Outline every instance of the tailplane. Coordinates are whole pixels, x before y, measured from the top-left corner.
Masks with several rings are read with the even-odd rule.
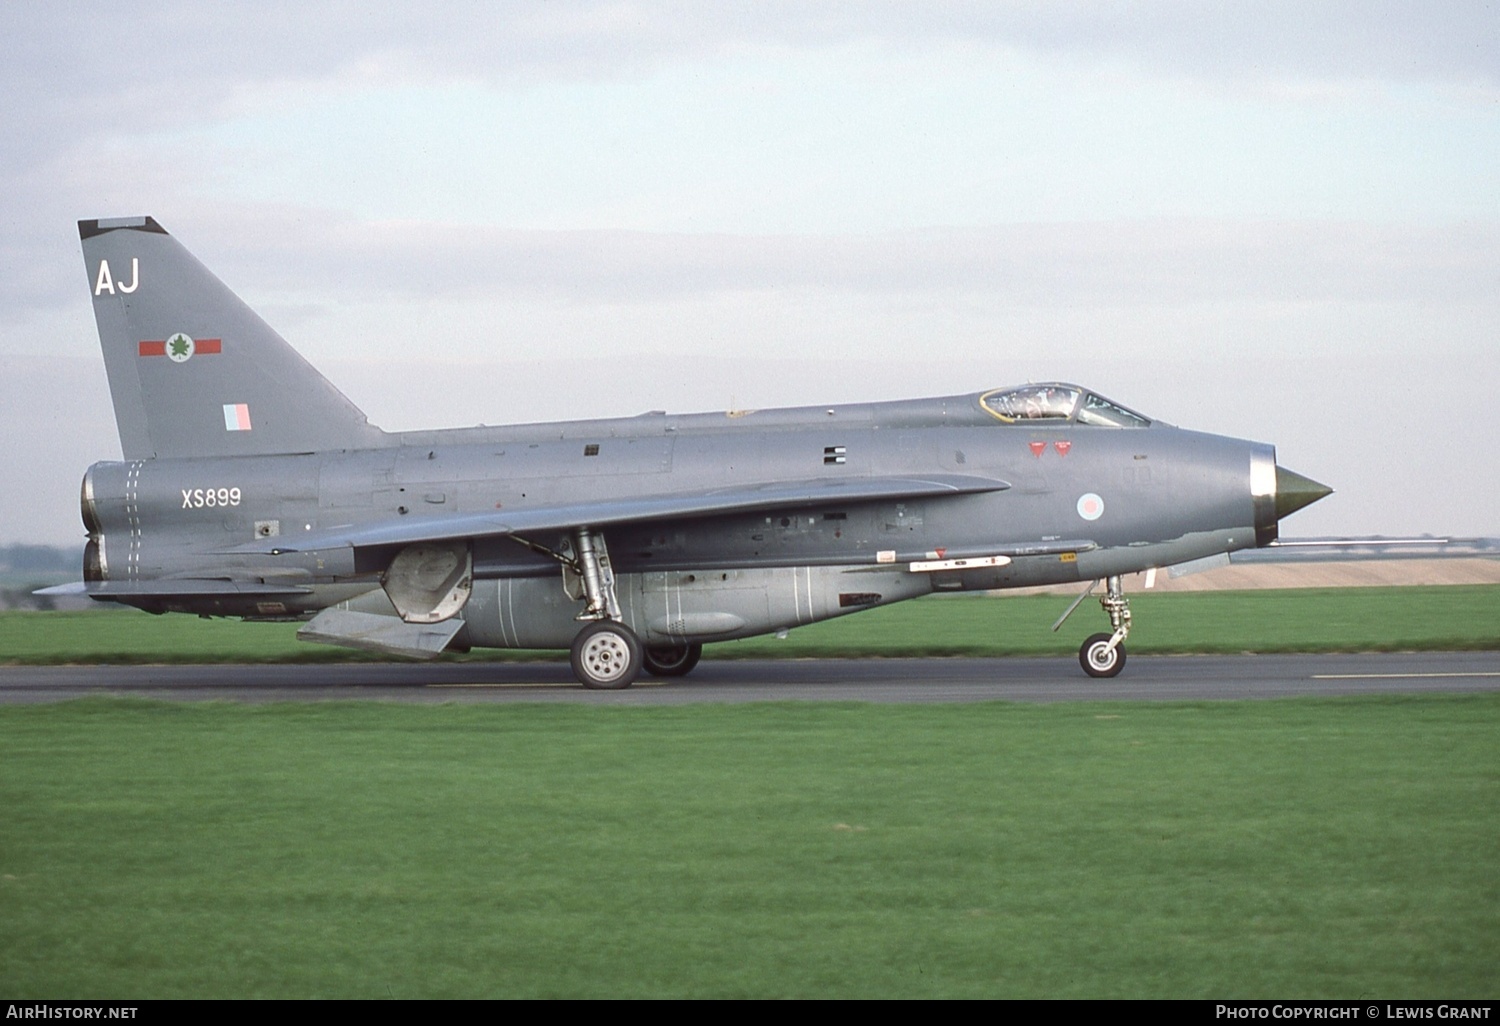
[[[277,454],[381,446],[388,437],[212,273],[150,217],[79,221],[82,248],[124,456],[129,459]]]

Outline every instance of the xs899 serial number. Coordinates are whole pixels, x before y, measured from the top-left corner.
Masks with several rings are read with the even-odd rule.
[[[215,488],[181,489],[182,509],[229,506],[237,506],[241,504],[242,494],[240,487],[221,487]]]

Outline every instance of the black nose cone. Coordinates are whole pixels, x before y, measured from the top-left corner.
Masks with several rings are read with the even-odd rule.
[[[1333,489],[1328,486],[1296,473],[1278,465],[1276,469],[1276,498],[1275,505],[1276,517],[1278,521],[1332,493]]]

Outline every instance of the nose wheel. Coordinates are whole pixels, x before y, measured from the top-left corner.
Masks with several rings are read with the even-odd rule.
[[[1121,643],[1110,644],[1114,635],[1106,633],[1098,633],[1089,637],[1080,648],[1079,661],[1085,673],[1094,678],[1109,678],[1118,675],[1123,668],[1126,660],[1126,651]]]
[[[1106,594],[1100,597],[1100,604],[1111,622],[1112,632],[1092,634],[1079,649],[1079,662],[1085,673],[1094,678],[1112,678],[1120,673],[1126,662],[1124,642],[1129,633],[1131,620],[1128,600],[1124,596],[1120,576],[1112,576],[1107,579]],[[1052,628],[1055,632],[1078,606],[1095,588],[1097,581],[1078,597]]]

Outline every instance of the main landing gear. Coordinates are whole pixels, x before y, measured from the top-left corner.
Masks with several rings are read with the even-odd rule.
[[[631,686],[642,670],[655,677],[677,677],[686,675],[696,667],[702,655],[702,644],[695,643],[672,646],[644,646],[630,628],[621,623],[609,620],[599,620],[584,628],[575,638],[571,652],[571,663],[576,678],[588,689],[623,689]]]
[[[1119,674],[1126,662],[1125,640],[1129,633],[1131,618],[1128,599],[1124,597],[1120,575],[1106,578],[1106,594],[1100,597],[1100,604],[1111,621],[1112,633],[1097,633],[1089,637],[1079,649],[1079,662],[1085,673],[1094,678],[1111,678]],[[1095,580],[1069,607],[1052,628],[1055,632],[1097,585]]]
[[[575,676],[586,689],[624,689],[630,687],[641,671],[645,650],[633,631],[622,623],[608,620],[601,620],[588,625],[575,637],[570,654],[570,661]]]
[[[585,688],[615,690],[629,688],[641,673],[646,650],[635,633],[622,622],[614,576],[604,539],[587,527],[577,527],[572,532],[573,559],[564,562],[565,585],[574,585],[581,590],[587,606],[577,619],[591,622],[577,634],[570,649],[570,660],[575,676]]]
[[[687,675],[698,663],[702,654],[702,645],[697,643],[683,643],[675,646],[647,647],[644,651],[642,662],[643,668],[654,677],[674,677]]]
[[[536,545],[532,547],[559,559],[563,566],[565,586],[574,597],[585,599],[585,609],[576,619],[590,622],[575,636],[569,655],[574,675],[585,688],[615,690],[630,688],[643,670],[657,677],[684,676],[696,666],[702,654],[702,644],[681,642],[647,648],[632,629],[623,622],[612,569],[605,539],[587,527],[578,527],[571,532],[571,554],[553,553]]]

